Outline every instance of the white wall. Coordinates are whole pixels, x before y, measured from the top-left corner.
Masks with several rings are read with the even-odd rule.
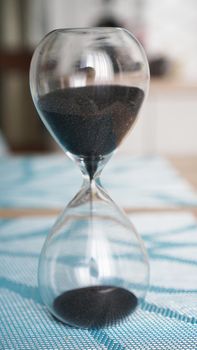
[[[163,1],[153,0],[146,0],[146,10],[145,14],[146,20],[146,46],[150,55],[162,54],[172,59],[176,64],[179,76],[187,80],[197,80],[197,35],[196,37],[197,29],[197,0],[167,0]]]
[[[162,88],[162,83],[153,83],[153,87],[150,92],[147,102],[132,132],[121,146],[120,151],[124,153],[151,154],[151,153],[173,155],[197,155],[197,87],[178,86],[174,87],[170,84],[164,84]]]

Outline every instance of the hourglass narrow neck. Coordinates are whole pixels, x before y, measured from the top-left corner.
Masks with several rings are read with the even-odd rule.
[[[104,188],[103,187],[100,180],[100,176],[98,175],[99,176],[95,177],[92,179],[88,176],[83,176],[83,181],[82,188],[89,190],[89,191],[93,193],[91,194],[96,194],[96,193],[101,191],[99,190]]]
[[[85,183],[90,183],[94,181],[98,182],[98,185],[100,182],[99,177],[105,165],[108,161],[112,155],[112,153],[110,153],[110,154],[102,156],[88,156],[84,157],[84,156],[75,157],[71,156],[76,162],[78,165],[82,173]]]

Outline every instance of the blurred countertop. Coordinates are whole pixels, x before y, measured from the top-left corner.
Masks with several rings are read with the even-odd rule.
[[[150,85],[150,92],[154,92],[154,93],[159,91],[172,92],[170,91],[186,92],[190,92],[197,93],[197,81],[193,81],[185,80],[173,77],[174,78],[151,78]]]

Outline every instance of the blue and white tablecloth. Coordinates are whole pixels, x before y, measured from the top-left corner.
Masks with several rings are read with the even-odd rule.
[[[9,207],[22,208],[62,208],[69,202],[79,189],[82,181],[81,175],[75,164],[65,156],[53,155],[54,156],[31,157],[0,157],[0,207],[9,208]],[[177,173],[166,159],[159,157],[134,157],[117,155],[110,160],[103,172],[102,177],[102,182],[112,198],[121,206],[128,207],[162,207],[185,206],[197,206],[197,196],[186,181]]]
[[[34,217],[11,219],[0,219],[0,350],[34,350],[38,349],[55,350],[102,350],[144,350],[148,349],[169,350],[197,350],[197,221],[192,215],[184,213],[163,214],[138,214],[132,216],[132,220],[145,241],[149,253],[151,270],[151,282],[150,289],[146,298],[135,313],[130,316],[128,320],[119,326],[98,330],[82,330],[69,327],[57,321],[50,315],[41,301],[37,286],[37,267],[39,254],[43,243],[50,228],[54,221],[54,217]]]

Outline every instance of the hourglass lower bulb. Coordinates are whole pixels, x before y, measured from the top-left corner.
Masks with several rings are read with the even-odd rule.
[[[109,326],[118,323],[133,312],[146,293],[149,276],[147,256],[142,242],[129,220],[105,192],[100,181],[100,174],[104,166],[133,125],[144,99],[149,81],[149,72],[146,58],[140,45],[132,35],[123,29],[115,28],[91,28],[89,29],[63,29],[54,31],[45,37],[36,50],[32,59],[30,74],[30,83],[33,100],[40,116],[51,133],[70,158],[74,160],[81,170],[83,177],[83,184],[79,192],[60,215],[46,240],[41,253],[38,273],[39,287],[43,301],[55,317],[70,325],[84,328]]]

